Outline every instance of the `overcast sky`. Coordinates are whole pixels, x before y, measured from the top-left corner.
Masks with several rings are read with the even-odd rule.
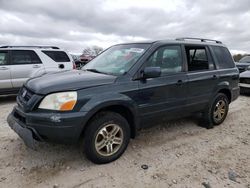
[[[119,0],[76,0],[72,1],[68,0],[0,0],[0,45],[55,45],[74,53],[80,53],[85,46],[93,45],[97,45],[105,48],[113,44],[132,41],[170,39],[183,36],[208,38],[221,40],[228,46],[232,53],[241,52],[250,52],[250,0],[212,0],[208,1],[202,0]]]

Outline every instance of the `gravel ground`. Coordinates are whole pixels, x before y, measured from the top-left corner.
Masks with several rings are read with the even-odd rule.
[[[55,144],[40,143],[36,151],[26,148],[21,139],[7,126],[6,117],[15,104],[15,97],[10,97],[0,98],[0,187],[67,187],[71,188],[90,187],[179,187],[213,187],[225,187],[250,188],[250,96],[242,96],[230,105],[230,110],[227,119],[222,125],[209,130],[198,126],[196,118],[188,118],[170,122],[150,129],[142,130],[137,138],[131,141],[128,148],[121,158],[112,163],[104,165],[96,165],[90,162],[82,155],[81,155],[77,146],[54,145]],[[147,165],[148,169],[143,169],[141,165]]]

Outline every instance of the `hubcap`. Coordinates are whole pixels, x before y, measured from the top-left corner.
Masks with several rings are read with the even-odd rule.
[[[216,122],[220,122],[224,117],[226,113],[226,104],[224,100],[219,100],[216,105],[214,111],[214,119]]]
[[[114,124],[107,124],[109,125],[105,125],[97,134],[95,140],[95,146],[96,150],[100,155],[105,156],[110,156],[116,153],[120,148],[123,142],[123,131],[118,125]]]

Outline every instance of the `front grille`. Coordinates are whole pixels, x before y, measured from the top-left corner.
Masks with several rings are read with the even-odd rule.
[[[19,95],[19,99],[23,102],[27,103],[31,98],[31,97],[35,94],[26,88],[24,86],[20,91]]]
[[[240,78],[240,83],[243,83],[250,84],[250,78]]]

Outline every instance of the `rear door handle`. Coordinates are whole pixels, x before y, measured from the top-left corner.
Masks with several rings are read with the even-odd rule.
[[[40,68],[42,66],[38,65],[33,65],[33,68]]]
[[[217,75],[213,75],[212,77],[213,79],[217,79],[219,77]]]
[[[182,85],[183,83],[183,81],[182,80],[178,80],[176,84],[177,85]]]
[[[6,67],[0,67],[0,70],[8,70],[10,68]]]

